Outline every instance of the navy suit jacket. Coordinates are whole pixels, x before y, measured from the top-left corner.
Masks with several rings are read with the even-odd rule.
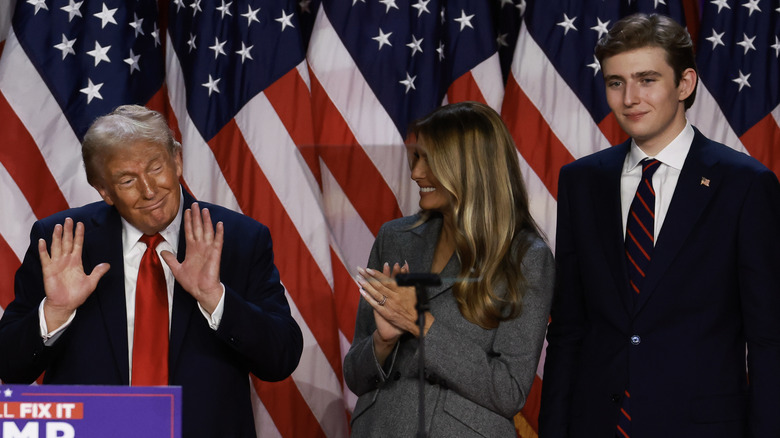
[[[614,437],[624,389],[630,388],[632,438],[684,437],[780,437],[780,410],[780,185],[775,175],[755,159],[709,140],[697,130],[655,247],[642,292],[634,306],[630,295],[624,245],[619,181],[630,142],[579,159],[560,170],[556,257],[558,265],[555,295],[549,328],[540,419],[540,437]]]
[[[116,209],[101,201],[55,214],[34,224],[31,234],[31,244],[16,275],[14,301],[7,307],[0,323],[0,378],[6,383],[31,383],[44,371],[44,384],[129,385],[129,367],[121,229],[121,219]],[[249,372],[263,380],[276,381],[288,377],[298,364],[302,350],[302,334],[290,312],[273,258],[271,238],[267,228],[250,218],[216,205],[200,203],[201,208],[209,208],[213,222],[223,221],[225,234],[220,271],[221,280],[226,289],[224,312],[218,331],[212,330],[198,308],[196,300],[176,282],[174,290],[169,349],[169,384],[183,387],[183,437],[236,437],[255,436],[250,394]],[[98,284],[97,288],[78,310],[72,323],[52,346],[45,347],[40,336],[38,307],[45,295],[37,246],[38,239],[42,237],[50,244],[53,226],[63,223],[67,216],[86,224],[82,258],[85,271],[89,273],[98,263],[107,262],[112,266]],[[182,223],[177,257],[181,262],[187,253]],[[195,200],[185,191],[183,201],[186,210]]]

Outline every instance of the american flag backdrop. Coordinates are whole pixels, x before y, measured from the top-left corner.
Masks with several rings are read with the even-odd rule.
[[[706,128],[702,132],[709,136],[755,157],[776,173],[780,174],[780,70],[780,0],[743,0],[738,2],[730,0],[710,0],[703,10],[696,63],[702,71],[696,104],[688,111],[693,124]]]
[[[0,257],[0,311],[13,297],[13,275],[28,244],[31,223],[54,212],[100,199],[86,181],[80,155],[80,138],[94,118],[124,103],[142,103],[166,114],[184,146],[184,182],[196,198],[221,204],[258,219],[272,230],[277,265],[295,316],[304,332],[305,346],[301,364],[291,378],[279,383],[252,382],[258,434],[265,437],[345,437],[354,396],[344,386],[340,365],[352,337],[359,294],[352,278],[357,265],[363,266],[379,226],[387,220],[416,211],[417,194],[408,172],[403,144],[407,124],[445,102],[479,100],[501,111],[516,140],[534,215],[554,247],[557,174],[561,165],[624,139],[606,105],[599,67],[591,52],[596,41],[619,17],[637,11],[665,13],[686,24],[696,40],[701,82],[689,118],[704,134],[755,156],[778,173],[780,163],[780,0],[309,0],[0,0]],[[520,437],[535,437],[541,375],[516,423]]]

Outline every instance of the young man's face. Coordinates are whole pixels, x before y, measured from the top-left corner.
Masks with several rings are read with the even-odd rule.
[[[696,72],[692,69],[685,69],[679,84],[675,86],[674,69],[667,63],[665,50],[658,47],[644,47],[615,55],[605,59],[602,63],[602,69],[605,81],[607,102],[623,130],[633,138],[641,149],[653,156],[666,146],[681,132],[685,125],[684,101],[691,93],[696,80]]]

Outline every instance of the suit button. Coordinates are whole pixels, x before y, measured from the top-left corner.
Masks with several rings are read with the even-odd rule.
[[[616,404],[620,402],[621,398],[622,397],[618,394],[612,394],[610,397],[611,401]]]
[[[638,345],[641,343],[641,339],[640,336],[636,335],[632,335],[634,336],[631,336],[630,341],[632,345]]]

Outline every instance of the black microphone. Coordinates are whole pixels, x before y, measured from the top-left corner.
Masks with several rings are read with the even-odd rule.
[[[441,279],[438,274],[428,273],[409,273],[405,274],[396,274],[395,279],[396,283],[400,286],[437,286],[441,285]]]
[[[417,302],[415,307],[418,315],[417,323],[420,335],[418,341],[418,422],[417,438],[426,438],[427,434],[425,430],[425,406],[424,391],[425,379],[424,338],[425,312],[430,309],[426,289],[429,286],[437,286],[441,285],[441,279],[438,274],[428,273],[409,273],[405,274],[397,274],[394,279],[399,286],[414,286],[416,294]]]

